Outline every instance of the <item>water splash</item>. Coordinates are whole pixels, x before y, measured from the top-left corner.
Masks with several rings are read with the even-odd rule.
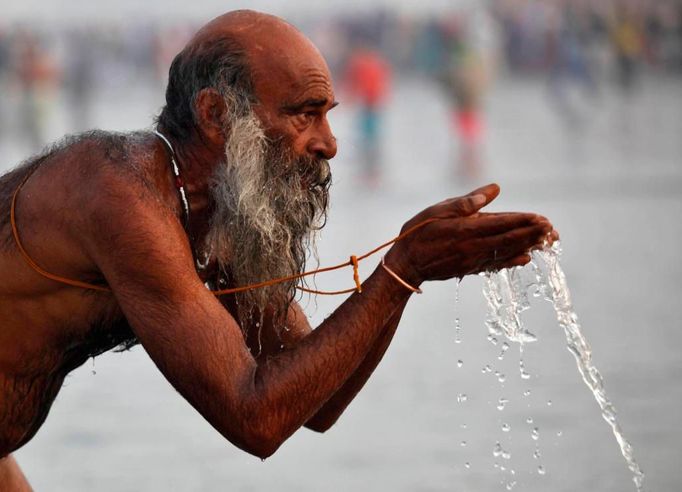
[[[534,253],[529,267],[519,267],[493,272],[485,273],[484,295],[488,303],[488,315],[485,322],[491,336],[504,336],[509,340],[522,344],[537,341],[536,336],[525,330],[521,321],[520,314],[530,307],[528,292],[534,297],[543,297],[553,304],[559,325],[564,331],[567,342],[567,347],[574,357],[583,380],[593,394],[601,410],[602,416],[611,427],[626,463],[633,475],[633,481],[638,492],[643,492],[644,475],[635,459],[632,446],[625,438],[617,419],[616,409],[606,395],[601,374],[593,364],[591,348],[582,333],[581,326],[573,307],[564,272],[559,263],[561,251],[558,242],[553,246]],[[531,435],[536,441],[539,436],[536,428]],[[537,473],[544,474],[545,470],[540,467]],[[525,370],[521,364],[523,374]]]

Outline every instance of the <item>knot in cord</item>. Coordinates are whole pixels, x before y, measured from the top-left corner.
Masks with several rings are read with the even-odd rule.
[[[350,258],[350,262],[353,268],[353,278],[356,285],[356,291],[361,294],[362,291],[362,285],[360,279],[358,267],[359,267],[358,258],[353,254]]]

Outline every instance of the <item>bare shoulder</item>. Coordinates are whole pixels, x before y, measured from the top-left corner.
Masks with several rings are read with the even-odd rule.
[[[171,270],[178,261],[193,272],[191,251],[188,240],[179,218],[178,202],[167,160],[167,156],[155,136],[148,134],[109,135],[107,141],[95,143],[95,162],[88,162],[90,154],[86,149],[79,165],[82,170],[78,196],[72,206],[81,213],[76,223],[78,236],[84,239],[87,251],[98,264],[119,255],[115,263],[124,263],[143,273],[147,271],[147,260],[164,258],[165,268]]]
[[[64,139],[0,179],[0,200],[9,213],[11,197],[25,178],[29,178],[23,185],[17,197],[16,208],[17,225],[23,244],[37,262],[49,271],[66,277],[91,278],[101,270],[88,250],[95,243],[111,239],[112,234],[149,239],[159,236],[159,224],[164,224],[163,235],[175,234],[180,241],[184,236],[183,231],[173,225],[177,221],[172,192],[169,173],[164,166],[164,156],[156,138],[150,132],[118,133],[94,131]],[[7,213],[2,229],[6,247],[12,243],[12,236]]]

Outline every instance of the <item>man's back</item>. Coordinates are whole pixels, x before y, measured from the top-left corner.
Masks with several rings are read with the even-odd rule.
[[[16,226],[22,245],[39,266],[56,275],[105,286],[105,280],[85,252],[83,245],[88,239],[84,225],[88,214],[87,202],[92,193],[107,193],[106,187],[93,188],[96,182],[101,185],[109,172],[130,176],[130,193],[139,194],[152,153],[158,144],[151,134],[118,135],[94,132],[64,142],[42,156],[29,161],[0,179],[0,197],[2,209],[0,248],[0,314],[2,321],[0,332],[0,456],[4,456],[30,439],[42,423],[67,374],[90,358],[119,345],[126,346],[135,343],[135,338],[124,318],[112,293],[74,287],[45,278],[32,269],[20,254],[12,232],[10,220],[11,198],[28,175],[16,198]]]

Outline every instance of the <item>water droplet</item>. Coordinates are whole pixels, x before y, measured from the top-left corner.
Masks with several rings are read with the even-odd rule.
[[[499,411],[503,411],[505,407],[509,400],[505,398],[500,398],[498,401],[497,408]]]
[[[470,469],[470,463],[468,462],[466,462],[465,465],[464,465],[466,469]]]
[[[501,456],[503,452],[500,442],[498,440],[498,443],[497,441],[493,450],[493,456],[495,457],[499,457]]]
[[[460,368],[463,366],[463,362],[462,360],[458,360],[457,363],[457,367]]]
[[[506,490],[511,491],[514,487],[516,485],[516,481],[512,481],[506,484]]]
[[[540,465],[537,470],[538,474],[543,475],[547,474],[546,473],[545,469]]]
[[[459,426],[463,429],[467,429],[467,424],[465,423],[463,423]]]
[[[538,449],[536,449],[533,454],[534,459],[540,459],[540,453]]]
[[[531,436],[533,440],[538,440],[539,438],[539,430],[536,426],[532,431]]]
[[[506,460],[509,460],[511,457],[511,453],[507,452],[508,451],[503,451],[501,455],[502,458]]]
[[[467,443],[466,439],[465,441],[464,439],[463,442],[462,440],[460,444],[461,446],[462,447],[466,447]]]
[[[510,425],[506,423],[503,423],[501,427],[502,431],[505,432],[509,432],[511,429]]]
[[[552,400],[548,400],[547,403],[548,406],[551,406],[552,404]]]
[[[532,417],[528,417],[526,420],[527,425],[528,424],[532,424],[533,423],[533,419]]]
[[[467,395],[463,393],[460,393],[457,397],[457,401],[458,403],[462,403],[466,401],[467,401]]]
[[[532,392],[528,389],[523,392],[523,396],[526,397],[530,395],[531,393]]]
[[[562,431],[558,431],[557,433],[557,437],[562,437],[563,434]]]
[[[502,346],[501,347],[501,351],[497,358],[502,361],[506,352],[509,348],[509,344],[507,342],[503,342]]]
[[[506,380],[506,376],[503,374],[501,372],[498,376],[498,380],[500,383],[504,383]]]

